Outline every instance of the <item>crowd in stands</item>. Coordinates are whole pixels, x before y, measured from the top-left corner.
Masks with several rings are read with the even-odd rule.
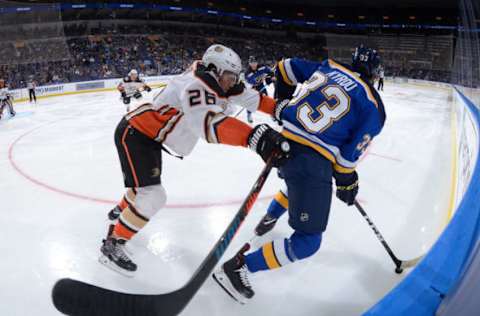
[[[46,38],[38,37],[27,39],[23,36],[21,40],[1,39],[0,49],[5,65],[0,60],[0,78],[5,78],[12,88],[23,88],[28,80],[33,79],[40,85],[123,77],[132,69],[136,69],[145,76],[155,75],[176,74],[183,72],[193,61],[200,58],[204,50],[212,43],[222,43],[235,49],[246,63],[251,54],[262,63],[272,65],[280,58],[293,56],[319,60],[324,48],[314,42],[280,36],[269,35],[241,30],[227,29],[220,26],[209,27],[208,30],[186,24],[185,26],[171,25],[154,26],[142,24],[136,25],[119,25],[115,27],[98,26],[94,28],[81,24],[72,24],[62,27],[61,33],[58,27],[52,27],[52,33],[56,37]],[[386,75],[405,76],[430,80],[449,81],[448,72],[438,72],[422,69],[389,69],[387,62]],[[23,29],[23,35],[31,34]]]

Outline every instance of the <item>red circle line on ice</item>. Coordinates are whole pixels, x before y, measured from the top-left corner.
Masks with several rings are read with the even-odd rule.
[[[14,158],[14,149],[18,142],[35,131],[44,127],[58,122],[66,118],[58,120],[52,121],[29,130],[16,138],[10,145],[8,151],[8,158],[11,165],[16,172],[29,181],[34,184],[52,192],[77,199],[99,203],[113,205],[119,201],[115,201],[101,198],[89,196],[73,192],[70,192],[41,181],[24,171],[17,163]],[[240,204],[243,200],[227,200],[227,201],[184,204],[167,204],[165,208],[177,209],[192,208],[201,208],[234,205]],[[270,196],[258,197],[259,201],[272,199],[274,195],[268,195]],[[400,159],[377,155],[382,158],[397,161],[402,161]],[[376,155],[368,151],[362,158],[363,160],[368,154]]]
[[[23,139],[37,130],[49,125],[56,123],[64,119],[49,122],[45,124],[36,127],[24,133],[16,138],[10,145],[8,151],[8,158],[11,165],[16,172],[29,181],[34,184],[52,192],[77,199],[99,203],[104,204],[114,205],[119,201],[115,201],[101,198],[89,196],[73,192],[70,192],[52,185],[44,182],[25,172],[14,159],[14,150],[16,145]],[[240,204],[244,200],[226,200],[228,201],[195,203],[177,204],[167,204],[165,208],[175,209],[198,208],[214,207],[221,206],[236,205]],[[268,195],[270,196],[259,197],[258,201],[271,199],[274,195]]]

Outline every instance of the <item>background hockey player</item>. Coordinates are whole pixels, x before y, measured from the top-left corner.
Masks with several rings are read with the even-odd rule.
[[[4,79],[0,79],[0,118],[1,120],[3,114],[4,108],[8,106],[10,114],[12,117],[16,115],[16,113],[13,108],[13,98],[9,91],[9,90]]]
[[[121,93],[122,100],[126,107],[127,112],[131,111],[130,110],[130,106],[131,98],[140,99],[142,96],[142,91],[144,90],[150,93],[151,89],[139,76],[138,73],[134,68],[128,74],[117,87],[117,88]]]
[[[249,59],[249,63],[248,68],[245,74],[245,79],[253,88],[259,92],[264,95],[268,95],[267,90],[267,86],[272,82],[273,72],[271,68],[265,65],[259,65],[255,57],[250,55]],[[253,123],[252,114],[251,112],[247,110],[247,118],[249,123]]]
[[[231,49],[221,45],[213,45],[205,51],[201,61],[195,62],[189,71],[172,79],[165,88],[154,97],[153,104],[147,103],[126,114],[117,127],[115,134],[115,140],[127,190],[126,194],[117,207],[109,213],[109,218],[117,221],[110,226],[108,235],[101,248],[100,262],[129,277],[138,267],[124,251],[124,244],[143,228],[148,222],[166,203],[166,193],[161,183],[162,149],[166,147],[179,155],[186,156],[192,151],[200,137],[211,143],[248,147],[255,151],[266,161],[274,152],[274,165],[278,165],[287,157],[288,143],[285,138],[265,124],[252,127],[228,115],[234,112],[233,104],[239,104],[252,111],[259,109],[267,113],[272,113],[275,101],[237,81],[241,70],[241,61],[238,55]]]
[[[320,248],[323,233],[326,229],[331,205],[332,187],[332,177],[336,183],[336,196],[349,205],[353,204],[358,192],[358,176],[355,170],[358,159],[376,135],[380,133],[385,121],[384,107],[381,98],[370,83],[374,72],[374,65],[359,52],[353,62],[353,68],[344,66],[330,59],[320,63],[293,58],[279,62],[276,72],[278,93],[279,97],[290,98],[276,104],[273,114],[274,118],[283,123],[283,134],[289,141],[291,148],[291,156],[279,170],[279,175],[284,179],[287,189],[279,192],[268,208],[267,212],[255,229],[256,235],[263,235],[272,229],[280,216],[288,210],[288,222],[294,234],[267,243],[246,255],[249,245],[240,250],[235,257],[223,264],[222,268],[213,275],[215,280],[236,300],[243,302],[252,297],[254,293],[248,278],[249,273],[278,268],[311,256]],[[291,94],[297,84],[301,86],[293,98]],[[362,46],[364,52],[370,54],[371,50]]]
[[[371,73],[368,79],[364,79],[370,82],[369,83],[373,84],[378,77],[378,71],[381,61],[379,56],[376,50],[367,47],[360,43],[360,46],[356,48],[352,56],[352,68],[359,69],[365,72],[366,70],[360,69],[367,65],[371,68]]]

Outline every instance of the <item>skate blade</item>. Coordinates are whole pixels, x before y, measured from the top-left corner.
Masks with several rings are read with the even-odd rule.
[[[213,273],[212,276],[213,278],[222,289],[233,299],[240,304],[243,305],[246,303],[246,298],[235,289],[230,281],[224,272],[222,268],[221,270],[218,271]]]
[[[135,276],[135,272],[131,271],[128,271],[119,267],[106,256],[105,255],[101,255],[98,260],[102,264],[113,271],[114,271],[124,276],[129,278],[133,278]]]

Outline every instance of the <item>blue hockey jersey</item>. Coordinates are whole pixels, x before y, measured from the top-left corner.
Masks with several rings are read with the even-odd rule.
[[[249,68],[246,73],[245,78],[248,83],[254,87],[263,84],[263,81],[265,78],[273,76],[273,72],[272,69],[267,66],[258,66],[256,70],[252,70],[249,66]]]
[[[289,85],[295,85],[300,84],[281,116],[284,128],[282,134],[289,139],[313,148],[332,162],[336,171],[345,173],[353,172],[359,158],[375,136],[379,134],[384,125],[385,119],[385,111],[381,98],[373,87],[348,68],[330,59],[320,62],[315,62],[293,58],[279,62],[278,67],[282,80]]]

